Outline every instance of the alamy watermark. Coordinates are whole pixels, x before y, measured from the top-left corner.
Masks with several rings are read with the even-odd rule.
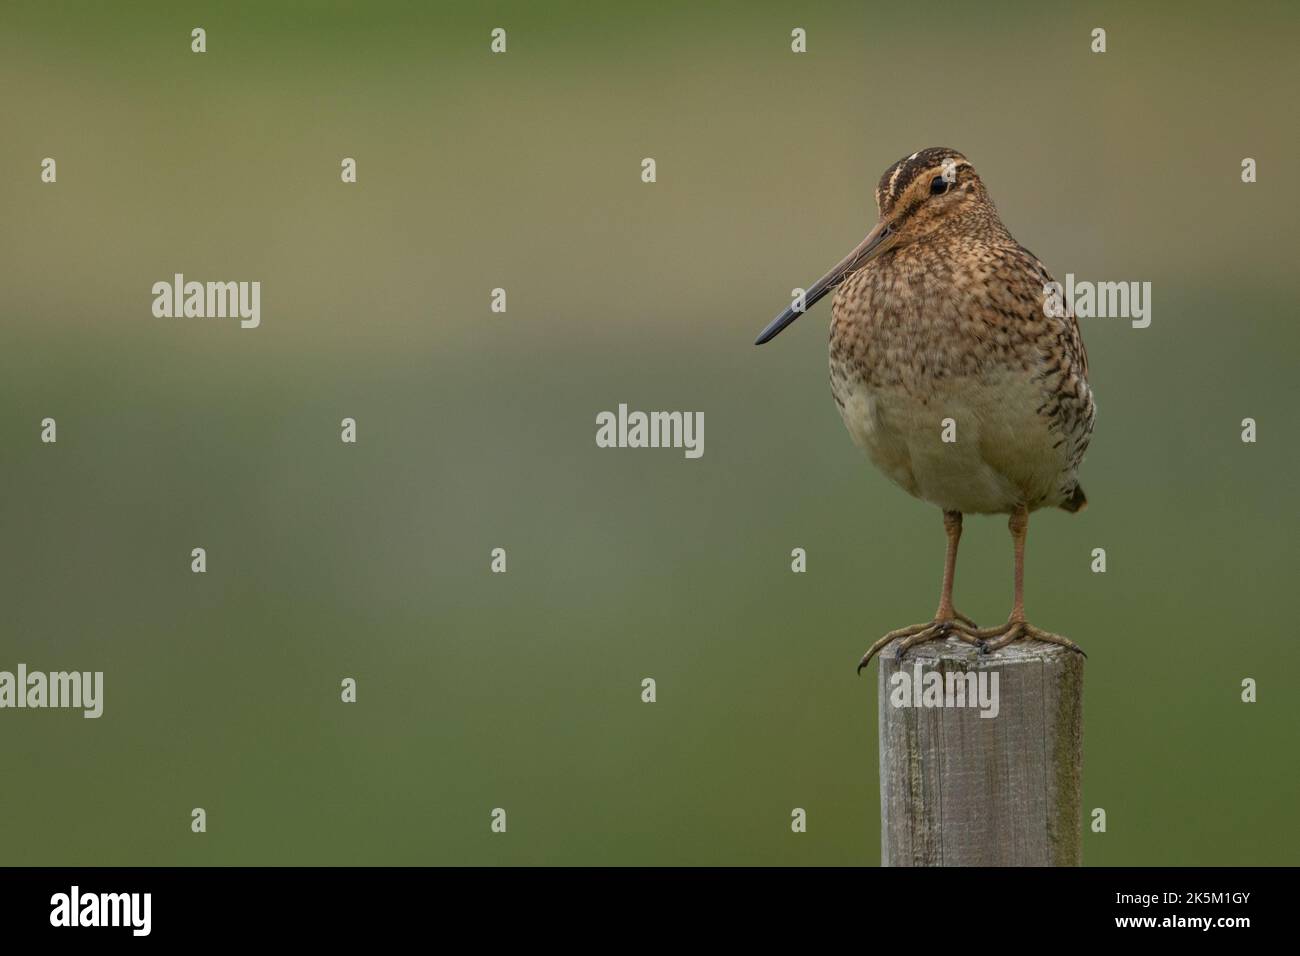
[[[135,937],[148,936],[151,931],[151,893],[82,893],[78,885],[72,885],[68,893],[56,893],[51,898],[50,926],[57,927],[129,927]]]
[[[51,672],[29,671],[24,663],[18,663],[16,672],[0,671],[0,708],[34,709],[51,708],[82,709],[84,718],[91,719],[100,717],[103,711],[103,672]]]
[[[1151,323],[1151,282],[1106,282],[1076,281],[1073,273],[1067,273],[1065,285],[1054,281],[1043,285],[1044,313],[1047,317],[1063,318],[1070,314],[1080,318],[1129,318],[1133,328],[1147,328]]]
[[[889,699],[891,706],[898,708],[978,708],[980,718],[995,718],[999,712],[999,673],[995,670],[950,671],[945,673],[934,669],[926,671],[918,660],[910,672],[901,668],[889,677],[891,688]]]
[[[658,411],[646,412],[629,410],[626,404],[620,403],[616,412],[602,411],[596,415],[596,445],[601,448],[682,448],[687,459],[700,458],[704,452],[704,412]]]
[[[152,313],[157,318],[216,318],[239,317],[241,328],[257,328],[260,324],[260,281],[214,281],[202,282],[185,280],[183,273],[176,273],[171,282],[164,280],[154,283],[151,290],[154,297]]]

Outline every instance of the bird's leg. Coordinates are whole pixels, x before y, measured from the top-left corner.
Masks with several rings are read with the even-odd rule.
[[[879,651],[895,640],[902,639],[895,654],[900,658],[912,647],[925,642],[946,637],[952,632],[968,643],[978,643],[976,622],[954,610],[952,596],[957,551],[962,529],[962,513],[955,511],[945,511],[944,519],[947,544],[940,602],[933,621],[901,628],[888,633],[873,644],[862,658],[858,666],[859,673]]]
[[[974,630],[973,635],[980,640],[981,653],[992,653],[1019,639],[1035,639],[1065,647],[1083,654],[1082,649],[1070,639],[1054,633],[1042,630],[1027,622],[1024,610],[1023,582],[1024,578],[1024,557],[1028,523],[1028,509],[1022,505],[1013,512],[1009,520],[1009,526],[1013,539],[1014,563],[1014,591],[1013,606],[1007,623],[1003,626]]]
[[[935,615],[935,622],[960,621],[972,628],[978,627],[974,621],[957,611],[953,608],[952,595],[958,546],[962,530],[962,513],[957,511],[945,511],[944,516],[944,524],[947,537],[947,544],[940,602]]]

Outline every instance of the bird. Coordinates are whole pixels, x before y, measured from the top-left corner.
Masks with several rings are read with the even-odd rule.
[[[1080,513],[1088,502],[1077,476],[1094,429],[1095,411],[1085,347],[1072,309],[1048,306],[1054,279],[1040,260],[1012,237],[970,160],[955,149],[930,146],[889,165],[874,190],[879,220],[859,244],[763,329],[754,344],[765,345],[832,290],[829,360],[831,392],[850,436],[881,472],[910,495],[941,508],[947,541],[939,604],[932,620],[890,631],[871,645],[858,663],[858,672],[895,640],[897,659],[926,641],[956,637],[989,655],[1017,640],[1035,639],[1084,653],[1072,640],[1028,623],[1024,607],[1024,560],[1029,514],[1045,507]],[[954,608],[952,593],[963,514],[1007,514],[1013,549],[1013,604],[1006,624],[982,629]]]

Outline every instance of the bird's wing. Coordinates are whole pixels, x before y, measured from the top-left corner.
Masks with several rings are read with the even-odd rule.
[[[1043,308],[1046,293],[1039,303],[1040,314],[1043,318],[1056,320],[1047,322],[1046,333],[1055,339],[1062,350],[1066,366],[1086,382],[1088,371],[1088,358],[1077,320],[1071,303],[1065,302],[1065,315],[1057,317],[1048,316]],[[1031,252],[1020,245],[1017,256],[1011,258],[1012,267],[1021,269],[1028,274],[1024,277],[1038,289],[1044,289],[1055,280],[1042,262]]]
[[[1046,308],[1046,288],[1054,279],[1040,260],[1029,251],[1018,246],[1002,256],[999,266],[1005,289],[1025,290],[1003,302],[1004,309],[1016,315],[1019,334],[1031,343],[1036,357],[1034,380],[1040,388],[1041,403],[1036,412],[1046,421],[1062,463],[1055,492],[1062,501],[1068,501],[1077,489],[1077,470],[1089,443],[1095,418],[1095,408],[1088,380],[1088,359],[1077,320],[1068,302],[1064,315],[1051,315]]]

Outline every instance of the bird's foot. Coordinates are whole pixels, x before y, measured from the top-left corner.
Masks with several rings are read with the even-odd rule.
[[[1063,636],[1037,628],[1026,621],[1013,618],[1004,625],[981,629],[975,629],[973,633],[982,655],[992,653],[1018,640],[1037,640],[1058,645],[1080,653],[1086,658],[1086,653],[1073,641]]]
[[[857,668],[859,674],[876,654],[895,640],[901,640],[895,653],[900,660],[910,648],[929,641],[943,639],[953,634],[968,643],[979,644],[978,627],[973,620],[954,610],[950,616],[939,617],[929,622],[909,626],[891,631],[875,642],[862,657]]]

